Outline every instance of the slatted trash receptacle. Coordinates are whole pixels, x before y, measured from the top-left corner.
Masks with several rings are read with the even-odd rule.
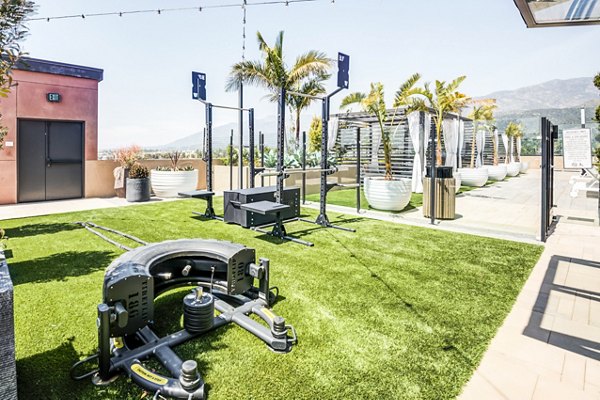
[[[435,187],[435,219],[455,219],[455,178],[436,178]],[[431,178],[425,177],[423,183],[423,213],[424,217],[431,217],[431,213],[430,211],[431,205],[430,198]]]
[[[0,249],[0,399],[5,400],[17,400],[17,384],[16,375],[15,352],[13,304],[13,286],[4,254]]]

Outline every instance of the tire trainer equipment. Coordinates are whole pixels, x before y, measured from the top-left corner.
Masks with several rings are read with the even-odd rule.
[[[172,348],[229,323],[234,323],[261,339],[273,352],[288,353],[297,342],[295,329],[286,323],[284,318],[275,314],[270,308],[278,294],[278,289],[269,287],[269,259],[261,258],[257,264],[254,250],[239,244],[213,240],[183,239],[145,245],[126,252],[110,264],[105,274],[103,288],[103,302],[97,307],[98,353],[75,363],[71,369],[71,377],[76,380],[91,378],[95,385],[108,385],[120,374],[125,374],[145,390],[158,396],[180,399],[206,399],[206,393],[203,380],[193,360],[182,361]],[[184,329],[161,338],[154,333],[152,326],[156,317],[154,303],[156,297],[175,288],[192,285],[197,287],[183,299],[183,311]],[[154,356],[172,376],[165,376],[150,370],[142,362]],[[83,364],[97,362],[98,368],[76,376],[77,371]],[[257,316],[265,323],[260,323],[250,317],[251,313]],[[93,224],[89,226],[119,233]],[[259,286],[253,286],[256,278]]]

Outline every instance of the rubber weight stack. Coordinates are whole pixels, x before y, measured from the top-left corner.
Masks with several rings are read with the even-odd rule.
[[[189,332],[193,334],[202,333],[208,331],[213,327],[214,319],[214,297],[209,293],[204,293],[199,290],[195,290],[184,297],[183,302],[184,328]]]

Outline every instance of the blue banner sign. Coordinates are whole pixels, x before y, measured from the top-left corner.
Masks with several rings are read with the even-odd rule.
[[[192,82],[193,86],[192,91],[192,98],[195,100],[202,100],[206,101],[206,73],[194,72],[193,70],[192,75]]]
[[[338,64],[337,87],[346,89],[349,88],[349,56],[342,53],[338,53]]]

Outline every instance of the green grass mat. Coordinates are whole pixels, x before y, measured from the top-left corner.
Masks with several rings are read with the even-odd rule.
[[[100,300],[105,267],[122,252],[71,222],[88,220],[129,233],[151,242],[180,238],[211,238],[237,242],[256,249],[258,257],[271,258],[271,284],[280,287],[282,297],[273,309],[296,327],[300,343],[287,355],[274,354],[258,339],[237,326],[230,325],[176,348],[182,359],[196,358],[212,399],[448,399],[457,396],[474,371],[487,346],[510,309],[543,248],[538,246],[331,214],[332,222],[358,229],[355,234],[299,222],[287,224],[288,233],[316,243],[312,249],[214,220],[206,221],[192,215],[192,210],[204,210],[204,201],[185,200],[6,221],[0,222],[10,238],[8,245],[13,257],[8,260],[14,284],[19,399],[142,399],[143,391],[123,376],[109,387],[97,388],[88,381],[75,382],[69,379],[69,367],[81,357],[92,354],[97,347],[96,307]],[[187,290],[180,290],[158,299],[156,330],[162,335],[180,328],[180,302]],[[317,214],[307,209],[307,216],[314,219]]]
[[[338,190],[330,191],[327,195],[327,203],[330,204],[348,207],[356,208],[356,189],[344,189],[342,190]],[[423,205],[423,193],[412,193],[410,201],[403,211],[390,212],[393,213],[397,213],[412,210]],[[361,190],[361,209],[374,209],[369,206],[363,190]],[[320,195],[318,194],[311,194],[306,196],[306,201],[316,202],[320,202]],[[468,192],[477,188],[462,186],[458,194]]]

